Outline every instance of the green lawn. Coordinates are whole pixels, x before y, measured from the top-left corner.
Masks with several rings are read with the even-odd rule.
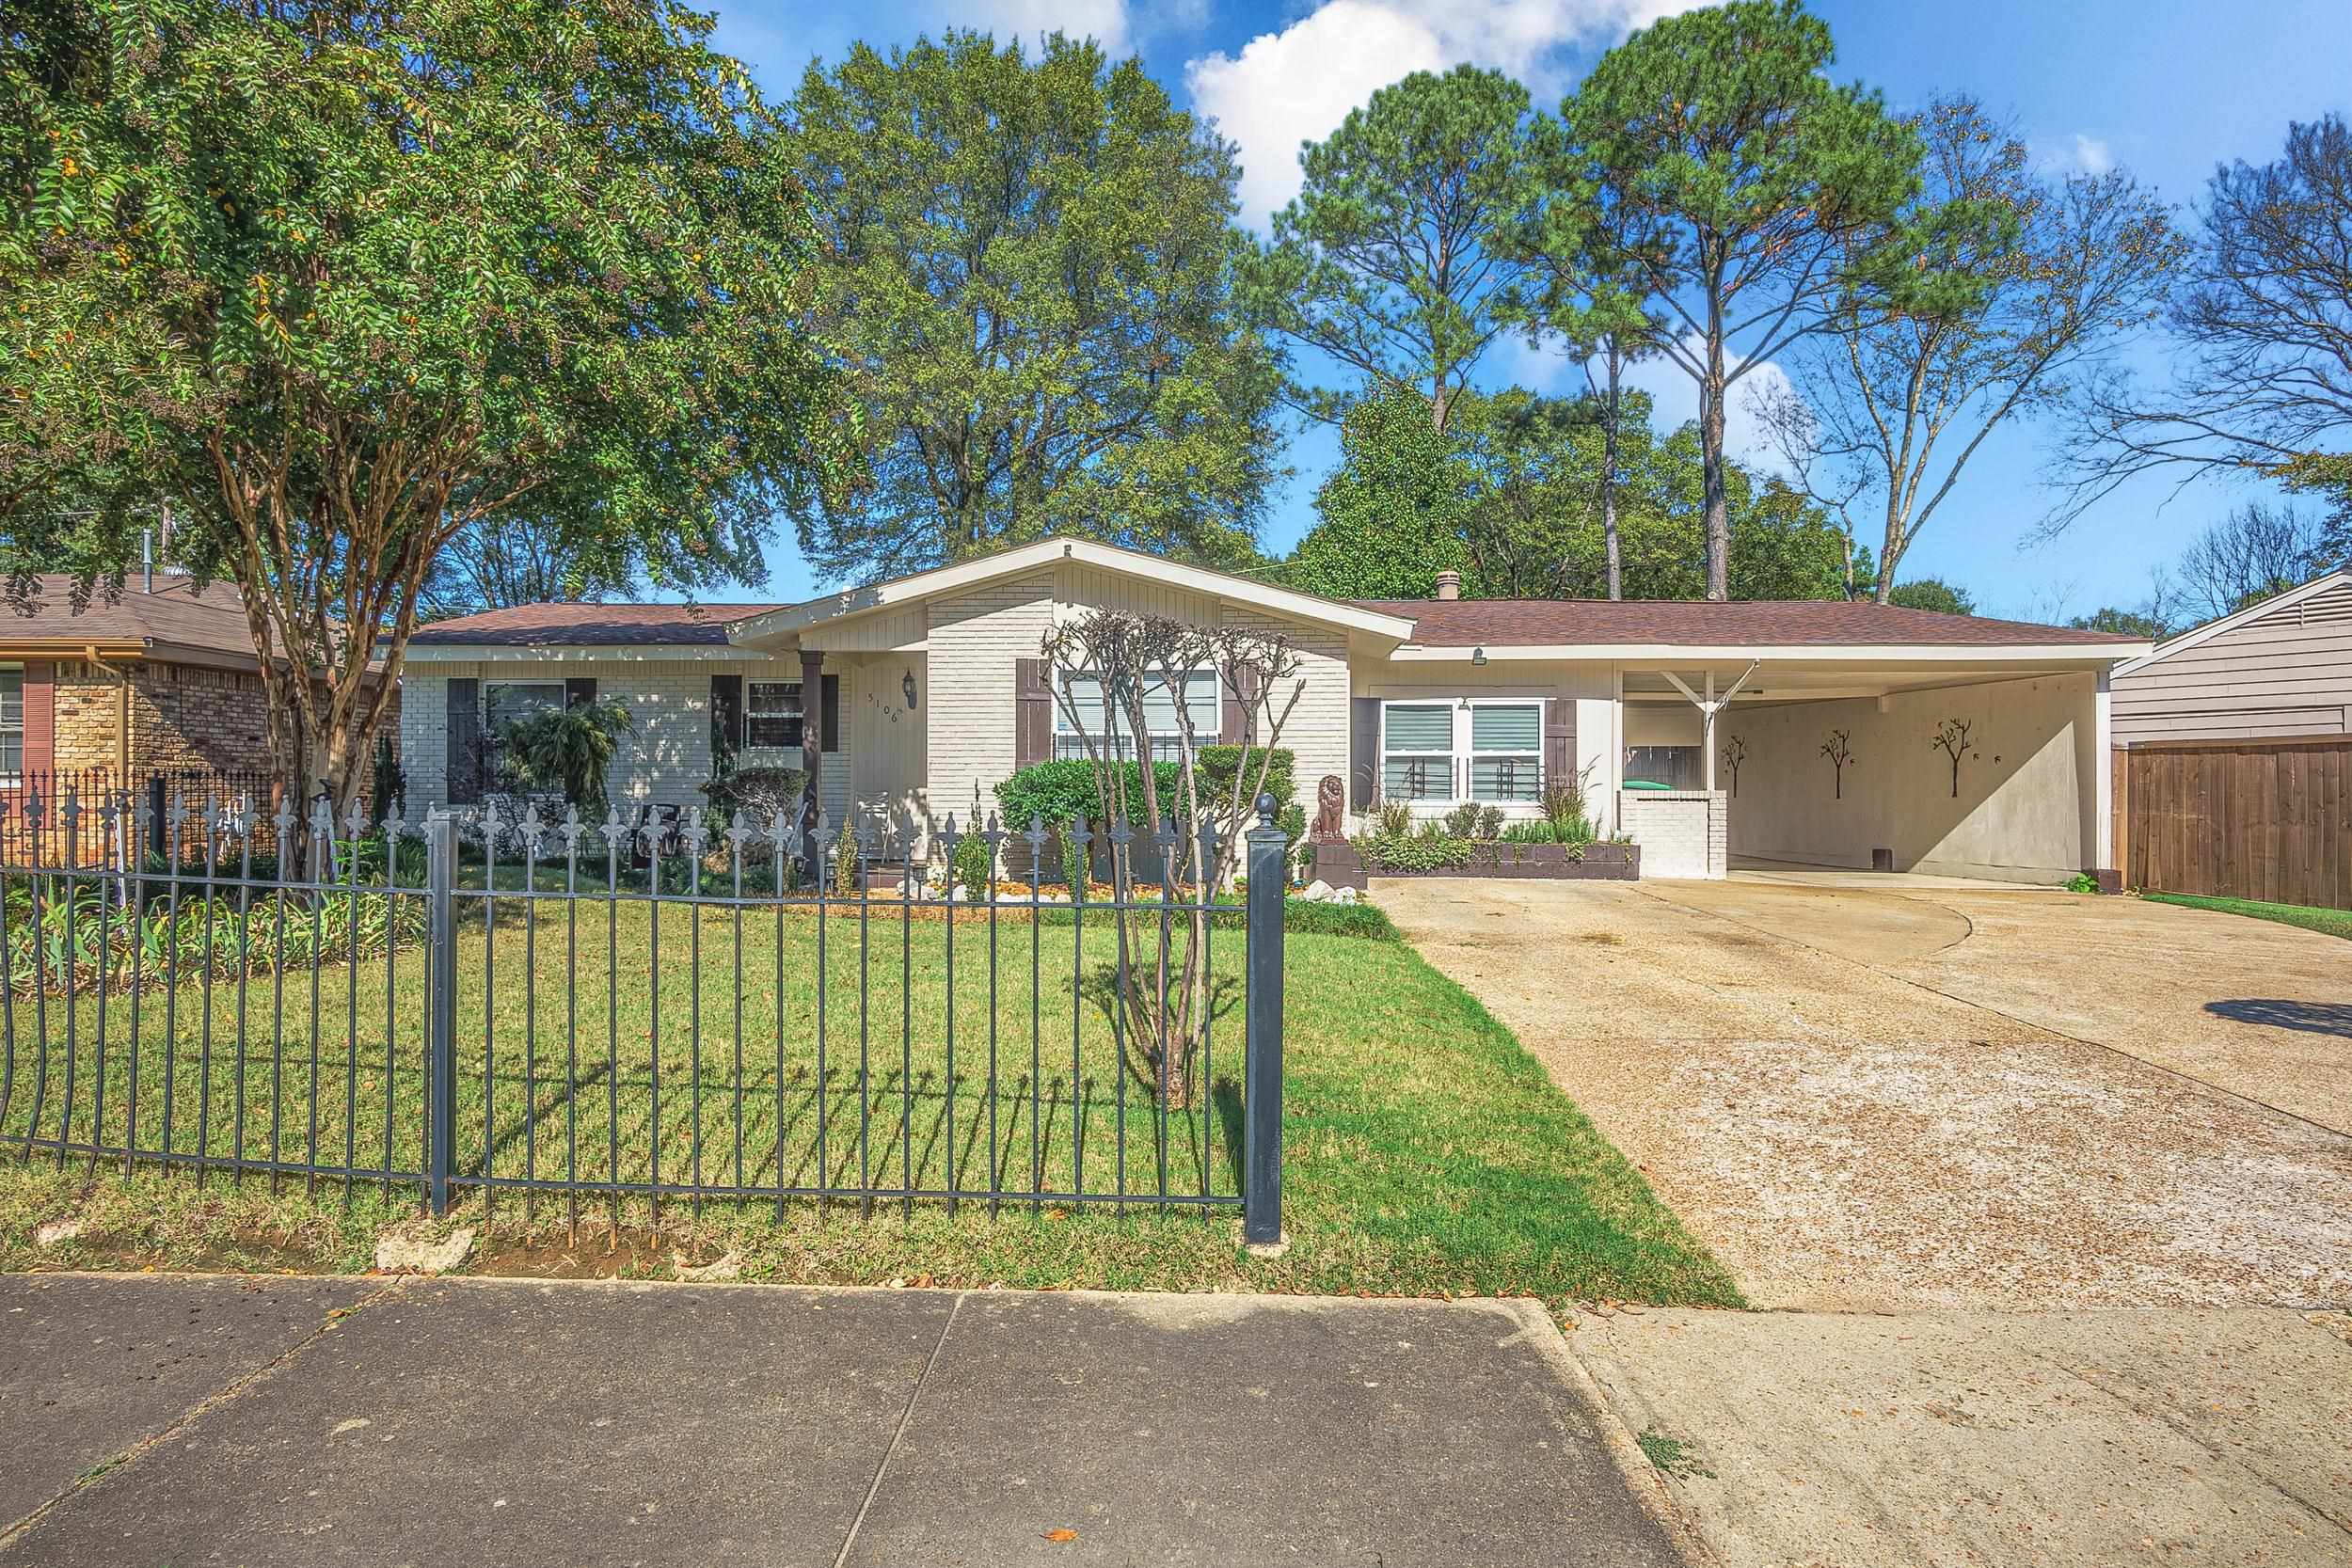
[[[2141,895],[2149,901],[2226,912],[2285,924],[2352,941],[2352,911],[2165,893],[2148,893]]]
[[[1401,942],[1301,931],[1288,938],[1285,1258],[1255,1261],[1238,1253],[1235,1212],[1162,1209],[1149,1197],[1169,1193],[1238,1191],[1241,933],[1216,933],[1209,1093],[1165,1116],[1122,1071],[1104,993],[1109,949],[1102,925],[999,923],[993,1004],[986,920],[902,922],[879,901],[862,935],[856,912],[732,911],[648,905],[547,904],[529,921],[516,905],[485,930],[480,899],[460,898],[460,1175],[707,1184],[948,1188],[1133,1194],[1128,1208],[1053,1203],[878,1205],[672,1200],[492,1194],[493,1248],[593,1271],[613,1227],[645,1270],[734,1249],[750,1277],[1129,1288],[1534,1294],[1547,1298],[1734,1303],[1734,1285],[1499,1023]],[[108,999],[102,1060],[96,999],[12,1002],[15,1052],[0,1148],[31,1128],[115,1141],[134,1115],[144,1145],[195,1150],[417,1169],[423,1116],[422,955],[414,948],[348,965],[146,991],[135,1028],[122,996]],[[415,1212],[415,1186],[192,1175],[39,1157],[0,1166],[0,1268],[56,1262],[366,1267],[376,1228]],[[63,1246],[33,1243],[40,1224],[78,1214],[84,1232]],[[820,949],[828,980],[820,1032],[815,979]],[[483,1217],[478,1188],[459,1217]]]

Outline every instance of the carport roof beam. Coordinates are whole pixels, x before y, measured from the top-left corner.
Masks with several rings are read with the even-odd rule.
[[[1701,711],[1703,721],[1703,786],[1711,794],[1715,788],[1715,721],[1718,711],[1732,701],[1760,667],[1761,658],[1752,658],[1745,669],[1720,698],[1716,695],[1714,672],[1710,667],[1704,672],[1704,696],[1696,692],[1672,670],[1662,670],[1659,673]]]

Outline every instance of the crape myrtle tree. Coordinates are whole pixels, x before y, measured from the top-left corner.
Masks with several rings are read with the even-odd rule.
[[[1097,45],[1050,35],[1036,52],[952,30],[885,55],[862,44],[830,71],[812,64],[791,104],[794,155],[822,233],[820,322],[850,372],[871,434],[874,485],[852,499],[804,489],[790,507],[804,553],[820,573],[860,581],[929,567],[1064,532],[1227,566],[1255,563],[1254,530],[1266,487],[1279,477],[1275,356],[1232,306],[1236,165],[1232,149],[1179,110],[1135,59],[1112,65]]]
[[[1443,73],[1416,72],[1376,92],[1324,141],[1303,150],[1301,194],[1272,220],[1272,241],[1253,255],[1246,273],[1250,307],[1296,345],[1340,367],[1348,385],[1334,388],[1295,375],[1287,387],[1291,401],[1311,418],[1337,422],[1356,400],[1417,388],[1426,420],[1442,431],[1484,353],[1512,327],[1515,302],[1529,279],[1530,259],[1505,241],[1534,194],[1523,121],[1530,106],[1526,89],[1500,72],[1464,65]]]
[[[1791,0],[1739,0],[1662,20],[1610,51],[1560,108],[1567,142],[1622,216],[1620,258],[1643,275],[1669,326],[1656,341],[1662,356],[1696,384],[1707,489],[1704,509],[1708,598],[1725,599],[1730,592],[1730,527],[1724,437],[1727,393],[1745,374],[1831,320],[1860,293],[1915,293],[1936,280],[1913,263],[1932,246],[1895,221],[1917,190],[1920,148],[1915,132],[1886,113],[1877,93],[1827,79],[1834,55],[1828,27]]]
[[[1788,357],[1789,381],[1754,399],[1769,432],[1807,491],[1847,519],[1850,530],[1880,537],[1878,597],[1887,603],[1900,562],[1946,501],[1981,444],[2003,424],[2056,406],[2077,382],[2101,372],[2117,347],[2157,318],[2187,248],[2159,202],[2121,168],[2049,180],[2036,170],[2024,142],[1966,96],[1950,96],[1909,119],[1926,148],[1924,187],[1906,216],[1923,226],[1942,222],[1943,245],[1933,264],[1974,287],[1931,291],[1909,304],[1865,296],[1836,312]],[[1848,240],[1849,250],[1878,243],[1866,233]]]
[[[708,19],[659,1],[418,0],[411,4],[148,1],[10,9],[31,42],[0,55],[0,174],[10,185],[0,230],[0,298],[17,338],[5,383],[13,429],[55,433],[71,491],[12,478],[4,565],[14,575],[62,559],[95,576],[131,560],[130,506],[88,504],[92,489],[173,502],[178,560],[239,586],[267,692],[271,755],[283,784],[323,786],[342,812],[358,791],[440,554],[472,527],[525,509],[595,506],[600,561],[628,560],[657,586],[693,585],[755,519],[762,499],[855,481],[857,430],[842,380],[804,325],[814,236],[772,118],[739,64],[707,47]]]
[[[1081,739],[1094,784],[1097,811],[1091,828],[1108,859],[1117,899],[1115,987],[1130,1071],[1165,1108],[1193,1107],[1202,1088],[1194,1069],[1215,1009],[1205,906],[1210,891],[1230,887],[1242,867],[1253,804],[1265,788],[1284,730],[1304,692],[1300,655],[1279,633],[1241,626],[1203,626],[1168,617],[1093,610],[1047,632],[1041,646],[1057,706]],[[1218,739],[1199,727],[1215,720],[1189,707],[1189,677],[1203,670],[1216,672],[1221,703],[1238,706],[1248,742],[1223,793],[1205,784],[1198,764],[1200,749]],[[1120,746],[1115,737],[1166,733],[1170,715],[1177,745],[1173,781],[1163,781],[1149,745]],[[1173,917],[1143,908],[1153,883],[1200,889],[1194,907]],[[1138,845],[1158,861],[1158,875],[1136,878]],[[1070,872],[1074,889],[1085,876],[1082,864]],[[1158,724],[1148,709],[1165,704]]]

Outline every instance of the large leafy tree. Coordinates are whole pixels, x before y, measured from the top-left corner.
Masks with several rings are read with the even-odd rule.
[[[2291,124],[2280,157],[2265,165],[2233,162],[2211,176],[2200,212],[2199,241],[2165,315],[2175,348],[2167,357],[2170,374],[2155,386],[2143,385],[2125,366],[2111,367],[2079,387],[2059,465],[2068,488],[2048,523],[2060,529],[2135,475],[2163,471],[2184,484],[2201,477],[2273,477],[2336,499],[2336,546],[2352,551],[2352,123],[2332,113],[2314,122]]]
[[[1462,398],[1447,433],[1433,430],[1419,392],[1401,388],[1352,409],[1343,429],[1343,463],[1317,495],[1318,521],[1285,565],[1286,582],[1338,597],[1424,597],[1440,569],[1459,569],[1471,597],[1599,598],[1609,587],[1610,564],[1600,505],[1607,437],[1594,399],[1545,399],[1521,391]],[[1615,459],[1620,584],[1626,597],[1695,598],[1706,590],[1706,559],[1698,522],[1706,491],[1696,430],[1689,424],[1661,439],[1652,436],[1645,395],[1629,393]],[[1735,546],[1732,594],[1738,598],[1832,598],[1843,596],[1847,568],[1845,535],[1822,509],[1777,481],[1760,481],[1734,463],[1727,485]]]
[[[1570,143],[1629,217],[1622,259],[1641,271],[1670,319],[1660,351],[1697,385],[1707,493],[1703,509],[1708,597],[1730,594],[1729,467],[1723,449],[1726,396],[1740,377],[1829,321],[1860,293],[1896,290],[1915,297],[1939,280],[1897,261],[1921,253],[1919,241],[1892,228],[1917,187],[1918,141],[1912,130],[1888,115],[1875,91],[1833,84],[1824,73],[1835,57],[1828,28],[1792,0],[1739,0],[1669,18],[1635,34],[1603,57],[1561,109]]]
[[[173,499],[180,558],[238,583],[263,668],[280,777],[323,784],[342,808],[358,786],[439,552],[470,527],[520,508],[595,501],[601,529],[658,583],[691,583],[759,495],[842,479],[855,465],[842,385],[803,326],[812,231],[770,117],[739,64],[707,49],[708,20],[664,4],[477,0],[284,5],[199,0],[87,0],[32,12],[0,69],[0,167],[11,188],[0,245],[0,298],[18,339],[7,396],[53,439],[71,486]],[[18,468],[5,549],[12,572],[62,557],[95,572],[130,556],[125,513],[27,482]]]
[[[1530,261],[1505,240],[1534,196],[1524,122],[1530,105],[1526,89],[1502,73],[1465,65],[1442,74],[1418,72],[1376,92],[1323,142],[1304,149],[1302,192],[1273,221],[1273,237],[1248,267],[1251,304],[1301,348],[1340,367],[1345,385],[1334,388],[1294,378],[1292,399],[1312,417],[1337,420],[1359,396],[1419,388],[1427,418],[1441,431],[1485,351],[1508,329]]]
[[[1232,307],[1235,166],[1231,149],[1199,127],[1134,60],[1109,66],[1096,45],[1049,37],[1036,58],[977,33],[952,32],[885,56],[861,44],[832,71],[811,66],[792,104],[796,155],[825,238],[822,293],[825,331],[850,364],[872,437],[875,486],[845,506],[813,492],[793,509],[804,552],[821,573],[859,579],[926,567],[1064,531],[1225,563],[1254,560],[1254,523],[1278,460],[1274,356]]]
[[[1406,598],[1429,595],[1438,571],[1467,566],[1466,538],[1476,501],[1470,471],[1461,459],[1458,441],[1431,423],[1426,399],[1415,388],[1396,386],[1380,396],[1360,402],[1348,412],[1341,429],[1342,461],[1315,495],[1318,518],[1282,569],[1285,582],[1303,591],[1339,598]]]
[[[1922,225],[1943,222],[1946,240],[1937,264],[1978,287],[1931,293],[1912,307],[1866,298],[1836,313],[1791,356],[1792,384],[1760,401],[1767,424],[1810,492],[1858,526],[1857,513],[1875,509],[1883,601],[1890,597],[1895,571],[1919,532],[1929,525],[1984,441],[2003,424],[2056,405],[2078,378],[2097,372],[2116,346],[2157,316],[2186,248],[2159,203],[2120,168],[2048,181],[2035,169],[2025,145],[1968,97],[1945,97],[1911,119],[1927,150],[1924,188],[1908,216]],[[1875,242],[1862,234],[1849,247]]]

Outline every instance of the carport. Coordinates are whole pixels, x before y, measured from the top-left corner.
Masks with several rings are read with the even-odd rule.
[[[1628,822],[1643,818],[1642,784],[1661,784],[1722,814],[1728,864],[1906,873],[2031,883],[2059,883],[2083,871],[2113,875],[2106,648],[2055,646],[1739,650],[1619,664]]]

